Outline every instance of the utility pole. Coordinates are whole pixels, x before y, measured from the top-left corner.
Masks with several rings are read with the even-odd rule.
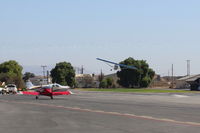
[[[172,79],[171,84],[172,82],[171,88],[175,87],[174,86],[174,72],[173,63],[172,66],[172,74],[171,81]]]
[[[48,66],[45,65],[40,66],[43,68],[43,73],[44,79],[43,77],[43,82],[44,84],[45,74],[45,68]]]
[[[190,76],[190,60],[186,60],[187,62],[187,76]]]
[[[47,84],[49,84],[49,71],[47,69]]]
[[[101,82],[103,80],[104,76],[102,70],[102,68],[100,74],[99,78],[99,82]]]
[[[100,74],[102,78],[103,81],[103,73],[101,68],[101,74]]]
[[[84,69],[82,64],[81,70],[81,74],[83,74],[84,73]]]

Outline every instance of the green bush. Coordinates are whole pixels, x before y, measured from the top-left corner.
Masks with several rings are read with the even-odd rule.
[[[107,80],[103,79],[100,83],[99,87],[102,88],[107,88]]]

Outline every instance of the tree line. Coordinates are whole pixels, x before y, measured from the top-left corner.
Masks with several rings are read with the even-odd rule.
[[[123,87],[127,88],[144,87],[148,87],[152,80],[155,74],[155,72],[151,69],[146,61],[142,60],[136,60],[130,57],[119,63],[122,64],[134,66],[137,68],[136,70],[124,68],[122,66],[121,68],[117,73],[118,80],[117,83]],[[0,64],[0,81],[5,82],[8,84],[12,84],[12,83],[16,84],[18,88],[23,88],[24,86],[24,81],[26,81],[30,78],[35,76],[33,73],[27,72],[23,75],[22,73],[23,67],[17,62],[13,60],[11,60]],[[62,85],[67,85],[73,87],[76,85],[75,78],[75,71],[72,66],[71,63],[67,62],[59,62],[61,63],[57,63],[55,67],[50,71],[50,74],[52,78],[52,82],[54,83],[58,83]],[[100,75],[99,78],[100,83],[99,87],[104,88],[110,88],[115,87],[115,84],[113,84],[113,79],[111,78],[103,78],[103,75]]]
[[[24,74],[22,72],[23,68],[18,62],[14,60],[9,60],[11,61],[7,61],[0,64],[0,80],[1,82],[5,82],[7,84],[13,84],[17,85],[18,88],[24,88],[25,86],[25,82],[30,78],[35,76],[33,73],[27,72]],[[52,69],[51,72],[52,81],[58,83],[62,85],[68,85],[72,87],[75,85],[75,71],[70,63],[65,62],[61,62],[56,64],[55,68]]]
[[[122,64],[136,67],[138,69],[129,69],[124,67],[120,67],[120,69],[121,70],[117,71],[117,75],[118,79],[117,82],[121,87],[130,88],[144,88],[148,87],[151,83],[155,75],[155,73],[153,69],[149,68],[149,67],[148,63],[144,60],[136,60],[130,57],[121,62],[119,63]],[[100,88],[112,88],[116,86],[112,78],[110,77],[109,77],[102,79],[101,77],[100,84]]]

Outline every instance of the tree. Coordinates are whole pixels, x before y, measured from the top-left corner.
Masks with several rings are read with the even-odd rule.
[[[23,80],[26,81],[30,79],[31,78],[35,77],[35,74],[34,73],[26,72],[23,76]]]
[[[121,71],[119,71],[118,70],[117,75],[119,78],[118,82],[121,86],[129,88],[140,87],[148,87],[152,80],[155,74],[155,73],[144,60],[134,60],[134,59],[130,57],[124,60],[125,61],[120,62],[120,64],[131,65],[136,67],[138,69],[129,69],[121,67]]]
[[[107,81],[108,80],[104,79],[100,82],[99,87],[102,88],[107,88]]]
[[[15,60],[11,60],[6,62],[5,62],[1,64],[0,65],[0,81],[6,82],[6,84],[11,84],[13,83],[17,85],[17,87],[21,87],[20,88],[24,87],[24,83],[22,79],[22,68],[23,70],[22,66],[19,65],[18,62],[14,61]]]
[[[114,86],[114,82],[112,78],[108,77],[108,78],[102,80],[100,83],[99,87],[102,88],[110,88]]]
[[[72,87],[75,85],[75,71],[70,63],[66,62],[59,62],[61,63],[57,63],[55,67],[55,68],[52,69],[51,72],[52,81],[55,83],[58,83],[62,85],[68,85]]]
[[[101,71],[101,73],[98,77],[98,81],[100,82],[104,79],[104,75]]]
[[[107,87],[107,88],[111,88],[113,85],[113,79],[109,77],[107,79],[106,77]]]

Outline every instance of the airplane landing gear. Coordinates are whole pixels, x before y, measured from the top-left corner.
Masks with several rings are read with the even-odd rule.
[[[36,96],[36,100],[37,99],[40,97]]]
[[[51,96],[50,96],[52,100],[53,98],[52,94]]]

